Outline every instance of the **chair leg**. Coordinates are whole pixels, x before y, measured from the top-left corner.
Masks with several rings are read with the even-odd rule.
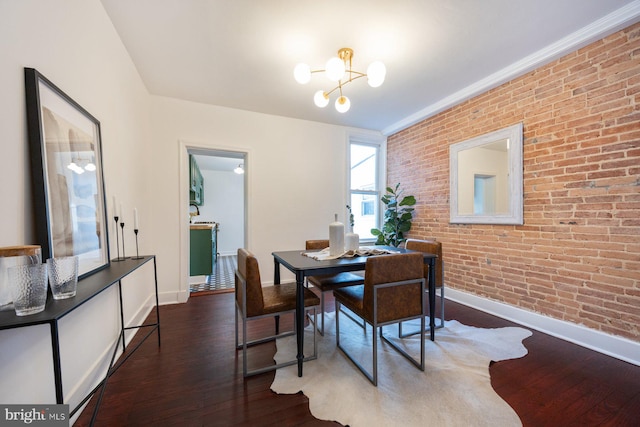
[[[321,336],[324,336],[325,318],[324,314],[325,312],[325,292],[321,291],[321,327],[320,332],[319,330]]]
[[[436,329],[443,328],[445,324],[444,312],[445,306],[445,299],[444,294],[445,288],[443,285],[440,289],[440,306],[441,311],[440,316],[440,323],[436,328]]]
[[[243,377],[244,377],[248,376],[247,357],[247,321],[246,316],[242,316],[243,328],[243,346],[242,344],[243,352]]]
[[[425,338],[426,324],[425,317],[422,315],[420,329],[415,334],[419,333],[420,335],[421,348],[420,353],[420,359],[418,363],[415,359],[399,346],[387,338],[381,333],[381,339],[388,344],[397,351],[414,365],[422,371],[424,371],[425,363]]]
[[[440,311],[441,311],[439,319],[440,320],[439,324],[436,324],[435,329],[439,329],[445,327],[444,307],[445,309],[444,285],[440,289]],[[407,333],[402,332],[402,322],[398,322],[398,330],[399,338],[405,338],[409,336],[418,334],[420,332],[419,330]],[[430,326],[426,323],[426,328],[429,332]]]
[[[319,326],[317,329],[321,336],[324,336],[325,324],[325,292],[320,290],[320,297],[321,303],[320,307],[321,313],[320,312],[321,320],[321,325],[317,325],[314,320],[313,322],[314,325]],[[364,329],[366,334],[366,323],[363,319],[360,324],[360,320],[349,314],[349,312],[343,310],[342,313],[344,314],[352,320],[357,323]],[[338,311],[337,304],[336,306],[336,311]],[[326,292],[331,292],[330,290]]]
[[[235,306],[235,344],[236,350],[238,347],[239,338],[238,331],[238,308],[239,307]]]
[[[243,317],[243,341],[242,345],[243,355],[243,376],[247,377],[275,370],[284,367],[297,364],[297,359],[249,371],[247,367],[247,350],[249,346],[266,342],[279,338],[295,334],[295,331],[283,333],[278,335],[250,341],[247,341],[246,337],[247,329],[247,319]],[[316,329],[314,325],[313,329],[313,355],[305,357],[303,360],[304,362],[316,359],[318,354],[317,347],[317,342]],[[309,308],[305,309],[306,314],[307,312],[313,309],[314,322],[317,316],[317,306]]]
[[[373,343],[373,361],[372,363],[373,375],[370,379],[373,384],[373,385],[377,387],[377,381],[378,377],[377,372],[377,341],[378,343],[375,325],[372,333]],[[382,330],[380,327],[380,334],[382,337]]]
[[[357,319],[355,315],[352,316],[349,311],[345,311],[343,307],[342,312],[343,314],[348,317],[354,322],[364,329],[366,335],[366,321],[363,319]],[[337,312],[337,307],[336,310]]]
[[[336,330],[336,342],[338,347],[340,347],[340,335],[339,330],[340,332],[339,323],[339,318],[340,308],[341,304],[337,301],[335,303],[336,316],[335,314]]]
[[[311,358],[316,359],[317,357],[317,336],[315,327],[315,323],[317,320],[317,310],[315,306],[313,309],[314,321],[313,330],[314,350],[313,357]]]
[[[325,309],[324,292],[320,291],[320,300],[321,302],[320,307],[321,315],[320,313],[321,319],[321,325],[316,324],[316,318],[317,318],[314,314],[314,318],[312,321],[311,318],[308,312],[307,313],[307,318],[308,316],[310,322],[316,327],[321,336],[324,336],[324,313]]]
[[[347,358],[357,367],[374,386],[377,386],[377,345],[376,332],[374,327],[373,336],[373,375],[367,371],[364,367],[351,356],[346,349],[341,346],[340,341],[340,320],[341,304],[336,300],[336,345]],[[353,322],[359,325],[361,325],[357,322]],[[365,332],[366,330],[366,322],[365,324]]]

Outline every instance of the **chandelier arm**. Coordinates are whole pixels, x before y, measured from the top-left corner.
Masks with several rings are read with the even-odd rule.
[[[354,74],[358,75],[355,77],[350,77],[348,81],[351,81],[356,79],[357,78],[364,77],[368,74],[353,70],[346,70],[345,73]],[[327,71],[324,69],[317,69],[319,70],[314,70],[310,71],[311,74],[320,73]]]
[[[340,94],[341,92],[341,85],[339,85],[335,87],[334,88],[327,92],[325,92],[327,96],[331,95],[333,92],[339,89],[340,89]]]
[[[353,81],[363,77],[365,77],[368,75],[361,73],[357,73],[360,74],[354,77],[351,77],[346,81],[343,83],[341,84],[344,85],[345,85]]]
[[[342,87],[351,82],[360,78],[365,77],[366,77],[366,74],[358,72],[356,77],[353,77],[348,80],[344,82],[340,81],[339,84],[329,91],[326,91],[327,96],[331,95],[334,92],[339,89],[340,89],[340,95],[342,95]]]
[[[352,70],[347,71],[351,74],[355,74],[359,77],[361,77],[368,76],[366,75],[368,74],[353,70]]]

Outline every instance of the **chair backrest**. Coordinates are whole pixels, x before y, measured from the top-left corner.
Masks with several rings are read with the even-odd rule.
[[[437,287],[442,287],[444,278],[443,273],[442,243],[434,240],[429,240],[407,239],[405,243],[405,248],[408,249],[437,255],[435,270],[435,278],[436,276],[435,285]],[[424,277],[428,282],[429,272],[429,267],[426,263],[424,266]]]
[[[238,252],[238,268],[235,280],[236,298],[238,305],[242,310],[243,304],[243,299],[246,290],[246,311],[245,316],[250,317],[262,314],[264,308],[264,304],[261,281],[258,262],[256,257],[252,253],[245,249],[239,247]]]
[[[324,249],[328,247],[330,243],[328,239],[326,240],[307,240],[305,245],[305,249],[308,250],[316,250],[316,249],[320,250]]]
[[[364,291],[364,305],[363,309],[365,318],[373,321],[374,305],[374,285],[411,280],[418,280],[423,279],[423,255],[419,253],[409,253],[407,254],[399,254],[374,256],[367,259],[365,268]],[[423,308],[422,304],[424,297],[420,281],[415,282],[417,283],[378,289],[377,298],[377,305],[378,323],[382,323],[423,314]]]

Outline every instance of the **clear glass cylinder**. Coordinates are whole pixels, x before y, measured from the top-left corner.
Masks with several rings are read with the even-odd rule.
[[[21,246],[0,247],[0,311],[13,309],[12,299],[10,290],[8,272],[9,267],[32,264],[39,264],[42,262],[41,247],[38,245],[23,245]]]

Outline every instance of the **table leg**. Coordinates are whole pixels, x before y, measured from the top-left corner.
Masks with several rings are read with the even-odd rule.
[[[302,378],[303,372],[304,346],[304,330],[305,316],[304,293],[304,275],[300,272],[296,272],[296,329],[297,351],[298,376]]]
[[[274,258],[274,284],[280,284],[280,264],[277,259]]]
[[[274,258],[274,285],[279,285],[280,283],[280,265],[278,261]],[[274,317],[275,321],[275,334],[277,335],[280,333],[279,328],[280,320],[280,316],[278,315]]]
[[[160,324],[159,306],[158,283],[157,274],[156,259],[154,255],[153,259],[154,271],[154,275],[155,297],[156,309],[157,327],[158,343],[158,347],[162,346],[161,345]]]
[[[53,365],[56,400],[57,404],[64,404],[64,397],[62,380],[60,347],[57,321],[54,320],[50,322],[50,330],[52,346]]]
[[[429,258],[429,281],[428,285],[429,291],[429,306],[430,320],[429,318],[430,326],[430,337],[431,341],[435,341],[435,297],[436,285],[435,287],[436,276],[435,272],[436,268],[436,258]]]

